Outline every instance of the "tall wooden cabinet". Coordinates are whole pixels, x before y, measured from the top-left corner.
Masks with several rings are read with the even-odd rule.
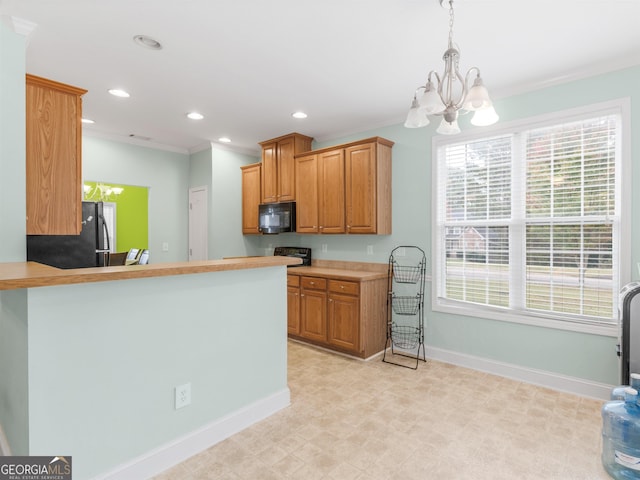
[[[391,216],[391,148],[393,143],[380,138],[350,146],[345,149],[345,205],[347,233],[356,234],[391,234],[392,227]]]
[[[353,143],[319,150],[296,156],[297,224],[296,232],[301,233],[346,234],[391,234],[391,149],[394,143],[379,136]]]
[[[27,74],[26,79],[26,206],[27,216],[26,233],[32,235],[75,235],[80,233],[82,217],[82,177],[81,136],[82,96],[86,90]]]
[[[259,143],[262,149],[262,203],[270,203],[296,200],[295,183],[295,169],[294,158],[295,154],[311,150],[312,138],[296,133]]]
[[[259,228],[258,207],[261,201],[261,163],[247,165],[241,167],[242,185],[242,230],[243,234],[260,234]]]

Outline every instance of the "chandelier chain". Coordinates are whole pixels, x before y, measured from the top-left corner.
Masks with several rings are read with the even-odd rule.
[[[449,23],[449,33],[448,42],[450,48],[453,44],[453,37],[454,17],[453,0],[449,0],[449,14],[450,18]]]

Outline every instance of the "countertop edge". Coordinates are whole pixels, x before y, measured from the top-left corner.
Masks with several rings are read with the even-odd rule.
[[[288,269],[287,273],[300,276],[314,276],[329,277],[337,279],[345,280],[370,281],[382,279],[387,279],[388,275],[387,272],[368,271],[356,270],[351,270],[347,268],[324,267],[306,266],[305,266]]]
[[[215,272],[222,271],[250,269],[278,266],[299,265],[302,261],[296,258],[280,256],[269,256],[267,257],[249,257],[229,259],[186,262],[164,263],[141,265],[87,268],[75,269],[61,269],[33,262],[0,263],[0,290],[11,290],[40,287],[144,278]]]

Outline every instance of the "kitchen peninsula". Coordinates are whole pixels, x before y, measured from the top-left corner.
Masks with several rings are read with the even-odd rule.
[[[146,478],[215,443],[288,405],[286,301],[287,266],[301,261],[287,257],[260,257],[209,261],[63,270],[29,262],[0,264],[0,289],[2,312],[0,327],[0,362],[11,365],[11,380],[0,387],[0,398],[10,415],[1,420],[14,455],[67,455],[72,457],[74,478]],[[177,410],[175,389],[188,384],[191,404]]]

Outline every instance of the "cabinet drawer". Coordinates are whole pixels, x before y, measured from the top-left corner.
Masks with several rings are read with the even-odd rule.
[[[359,295],[359,283],[355,282],[336,280],[329,280],[329,291],[336,293],[342,293],[350,295]]]
[[[313,277],[302,277],[301,282],[301,287],[308,289],[318,289],[325,290],[327,285],[327,280],[323,278]]]
[[[287,286],[292,287],[298,287],[300,284],[300,276],[296,275],[288,275],[287,278]]]

